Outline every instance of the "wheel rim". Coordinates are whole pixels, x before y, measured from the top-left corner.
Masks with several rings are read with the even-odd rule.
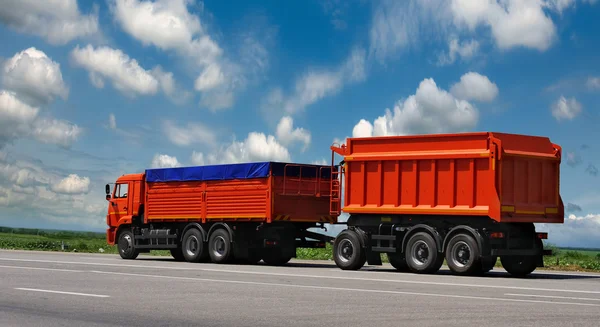
[[[222,257],[225,255],[226,249],[226,244],[225,239],[221,236],[217,236],[214,240],[213,242],[212,249],[213,254],[218,257]]]
[[[348,239],[343,239],[339,244],[337,251],[337,256],[342,262],[346,263],[350,261],[353,257],[354,253],[353,249],[354,247],[353,243]]]
[[[459,241],[453,245],[451,250],[452,256],[452,260],[453,264],[459,267],[464,268],[470,262],[471,256],[471,250],[468,244],[463,241]]]
[[[200,245],[198,240],[197,237],[192,235],[187,239],[186,246],[186,251],[189,256],[194,256],[198,253],[199,249],[199,245]]]
[[[430,254],[429,247],[425,241],[421,240],[417,240],[419,241],[415,242],[412,248],[412,254],[411,258],[414,263],[419,266],[422,266],[427,264],[428,263]]]
[[[129,252],[133,245],[131,236],[128,234],[127,234],[122,237],[119,246],[120,244],[121,251],[122,253],[126,253]]]

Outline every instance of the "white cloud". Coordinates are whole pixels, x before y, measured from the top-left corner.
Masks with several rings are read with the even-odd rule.
[[[133,59],[118,49],[114,49],[104,46],[95,48],[91,45],[87,45],[84,49],[78,46],[71,52],[71,56],[76,65],[84,68],[94,75],[93,80],[99,80],[101,77],[110,79],[116,89],[127,95],[133,96],[135,94],[147,95],[156,93],[159,87],[158,82],[150,72],[142,68],[135,59]]]
[[[194,123],[190,122],[183,126],[177,126],[173,121],[168,120],[163,123],[163,130],[168,139],[174,144],[180,146],[188,146],[194,144],[199,144],[214,145],[216,142],[216,136],[213,130],[202,124],[197,122]]]
[[[575,0],[483,0],[479,1],[467,0],[407,0],[403,1],[383,0],[377,2],[373,10],[369,35],[370,42],[369,51],[370,56],[382,62],[403,52],[412,49],[422,49],[423,44],[431,42],[435,43],[442,39],[450,39],[449,53],[438,58],[440,65],[454,63],[457,54],[466,59],[473,55],[478,48],[479,40],[474,40],[461,44],[454,38],[458,35],[467,38],[490,38],[498,49],[507,50],[519,47],[541,51],[546,51],[557,39],[557,28],[551,16],[551,11],[562,13],[566,9],[574,6]]]
[[[448,45],[449,49],[447,54],[445,53],[441,54],[438,58],[438,65],[441,66],[453,64],[456,60],[459,56],[462,60],[467,61],[474,57],[478,52],[480,47],[479,42],[473,39],[459,43],[458,38],[452,37],[449,41]]]
[[[29,0],[4,0],[0,9],[0,22],[19,32],[38,36],[43,38],[48,42],[54,45],[63,45],[75,39],[94,35],[98,33],[98,13],[95,5],[93,12],[87,15],[83,15],[79,10],[76,0],[47,0],[43,1]]]
[[[117,124],[115,115],[112,113],[110,114],[109,115],[109,128],[115,130],[117,128]]]
[[[153,158],[151,165],[151,168],[169,168],[180,167],[181,165],[177,159],[176,157],[171,156],[164,154],[156,154]]]
[[[322,158],[318,160],[313,160],[311,163],[311,164],[316,165],[330,165],[330,161],[329,163],[326,159]]]
[[[210,35],[198,16],[190,12],[192,3],[188,0],[157,0],[153,1],[125,0],[110,0],[110,7],[116,21],[124,31],[147,46],[151,45],[165,51],[172,51],[184,58],[191,67],[191,72],[198,74],[194,84],[195,90],[201,93],[200,105],[214,111],[230,108],[235,102],[235,93],[247,85],[247,73],[259,73],[268,66],[266,50],[258,40],[250,35],[246,35],[243,40],[240,60],[243,64],[241,65],[228,59],[225,55],[224,51]]]
[[[155,66],[150,72],[154,77],[157,81],[160,87],[163,92],[169,99],[175,103],[180,104],[184,103],[191,97],[191,93],[182,87],[176,82],[172,72],[165,72],[161,66]]]
[[[452,0],[451,8],[457,25],[466,24],[471,32],[479,26],[489,27],[497,46],[501,49],[509,49],[515,47],[525,47],[544,51],[548,49],[556,38],[556,27],[551,19],[544,11],[547,2],[539,0],[526,1],[512,0],[500,1],[496,0],[486,1]]]
[[[193,151],[192,156],[192,163],[196,165],[213,164],[239,163],[244,162],[273,161],[290,161],[291,157],[287,148],[278,142],[274,136],[256,132],[250,132],[245,140],[241,141],[234,141],[228,145],[220,148],[215,152],[208,154]]]
[[[594,90],[600,90],[600,77],[589,77],[586,84],[589,89]]]
[[[36,120],[32,126],[32,134],[39,142],[59,145],[65,147],[69,147],[78,139],[82,132],[82,130],[79,126],[63,120],[42,118],[37,120]]]
[[[554,118],[558,121],[565,120],[572,120],[581,113],[582,109],[582,105],[573,97],[568,99],[563,96],[561,96],[556,102],[552,104],[551,109],[552,114]]]
[[[64,178],[51,187],[54,192],[66,194],[85,194],[89,193],[90,189],[90,177],[81,177],[76,174],[71,174]]]
[[[584,216],[578,216],[571,214],[565,217],[564,224],[536,224],[536,230],[543,232],[548,232],[548,242],[558,246],[567,247],[600,248],[600,239],[594,237],[590,237],[590,235],[600,235],[600,214],[588,214]]]
[[[302,150],[304,152],[309,145],[311,141],[311,136],[310,132],[301,127],[294,128],[293,124],[293,120],[290,116],[282,117],[276,129],[276,135],[278,139],[283,145],[288,146],[294,142],[298,141],[304,144]]]
[[[468,100],[474,100],[484,102],[489,102],[496,98],[499,92],[497,85],[491,82],[488,77],[475,72],[469,72],[461,76],[460,81],[452,86],[450,90],[453,95],[458,98]]]
[[[43,52],[33,47],[29,48],[17,53],[11,58],[5,61],[3,65],[2,78],[3,86],[7,89],[18,93],[25,100],[34,105],[46,104],[52,102],[55,97],[67,98],[69,91],[63,80],[59,64],[51,59]]]
[[[372,124],[367,120],[361,119],[353,130],[353,137],[360,137],[438,133],[469,131],[475,127],[479,118],[478,110],[468,101],[456,98],[448,92],[439,88],[433,79],[429,78],[422,81],[414,94],[403,100],[398,101],[392,110],[387,109],[384,115],[377,118]]]
[[[344,85],[361,81],[366,78],[365,65],[365,50],[360,48],[354,48],[346,60],[340,66],[333,70],[319,70],[313,69],[304,74],[296,81],[295,86],[294,93],[286,98],[280,88],[270,92],[265,101],[265,107],[271,110],[271,112],[281,112],[281,108],[287,114],[294,114],[303,110],[308,106],[328,96],[332,96],[341,90]]]
[[[82,131],[80,127],[61,120],[38,117],[39,108],[30,106],[19,99],[16,93],[4,90],[0,90],[0,148],[4,147],[7,143],[19,138],[26,137],[33,137],[39,141],[46,143],[56,144],[61,146],[68,147],[78,138]]]
[[[82,226],[97,228],[101,229],[103,225],[102,211],[106,212],[106,203],[100,191],[92,188],[91,178],[73,173],[56,172],[61,169],[45,167],[40,160],[30,161],[12,158],[8,154],[0,159],[0,220],[9,221],[14,217],[18,217],[21,224],[26,219],[35,220],[35,225],[45,221],[51,221],[53,225],[78,223]]]

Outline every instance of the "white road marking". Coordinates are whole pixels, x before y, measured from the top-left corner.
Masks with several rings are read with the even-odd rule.
[[[111,296],[106,295],[90,294],[86,293],[68,292],[63,291],[47,290],[42,289],[24,288],[14,288],[17,290],[29,291],[38,292],[52,293],[61,294],[73,295],[82,296],[94,297],[107,298]]]
[[[0,268],[18,269],[33,270],[55,271],[68,272],[84,272],[81,270],[61,269],[59,268],[46,268],[36,267],[16,266],[10,266],[0,265]]]
[[[552,304],[600,307],[600,304],[564,302],[533,300],[527,300],[504,298],[499,298],[459,295],[449,294],[431,293],[411,292],[397,291],[377,290],[354,288],[335,287],[306,285],[301,285],[261,282],[213,279],[190,277],[171,276],[127,273],[96,271],[89,271],[93,273],[128,276],[137,277],[144,277],[181,280],[196,281],[239,284],[267,286],[271,287],[275,286],[293,288],[298,288],[324,290],[343,291],[387,294],[402,295],[425,296],[434,297],[467,299],[526,303],[537,303]]]
[[[518,294],[506,293],[505,296],[529,297],[549,298],[564,299],[576,300],[589,301],[600,301],[600,298],[587,298],[575,297],[555,296],[547,295],[527,294]]]
[[[582,290],[555,289],[501,285],[494,285],[474,284],[443,282],[407,280],[393,279],[384,279],[361,277],[339,276],[313,275],[303,274],[283,273],[252,271],[247,271],[227,269],[203,268],[198,264],[189,264],[193,267],[178,267],[172,266],[168,267],[164,266],[122,264],[82,262],[33,259],[1,258],[1,260],[29,262],[52,263],[83,265],[125,267],[147,269],[187,270],[227,273],[246,274],[269,276],[292,277],[315,279],[326,279],[349,280],[396,283],[460,287],[484,288],[493,289],[507,289],[552,292],[580,293],[587,294],[600,294],[600,291]],[[359,273],[356,271],[342,271],[349,274],[354,274]],[[431,278],[436,278],[440,276],[432,275]]]

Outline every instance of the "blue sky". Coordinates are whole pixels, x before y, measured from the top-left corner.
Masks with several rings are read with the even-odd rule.
[[[600,99],[599,24],[600,5],[597,0],[387,1],[351,0],[264,1],[118,0],[27,2],[12,0],[0,8],[0,224],[11,226],[103,230],[106,207],[102,186],[124,173],[142,172],[144,168],[262,160],[287,160],[306,163],[329,161],[331,142],[354,136],[473,131],[496,131],[547,136],[564,148],[561,182],[563,202],[570,203],[567,222],[561,226],[539,226],[550,233],[551,241],[563,245],[600,247],[600,189],[597,185],[599,111],[596,104]]]

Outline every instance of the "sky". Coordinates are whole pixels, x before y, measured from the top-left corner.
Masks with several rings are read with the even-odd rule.
[[[492,131],[546,136],[563,147],[564,157],[561,166],[561,195],[567,209],[564,225],[538,225],[538,230],[549,232],[549,242],[564,246],[600,247],[600,188],[598,183],[599,147],[600,53],[600,0],[420,0],[393,1],[383,0],[222,1],[212,0],[67,0],[33,1],[5,0],[0,13],[0,225],[59,229],[104,230],[107,206],[103,187],[123,174],[143,172],[146,168],[273,160],[306,163],[330,163],[330,145],[347,137],[485,131]]]

